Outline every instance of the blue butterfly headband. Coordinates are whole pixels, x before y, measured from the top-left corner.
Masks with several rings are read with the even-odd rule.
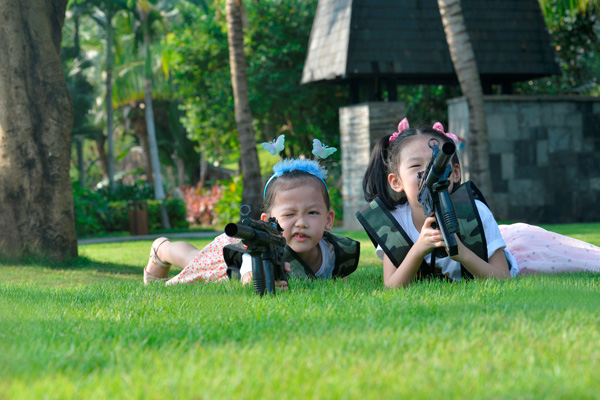
[[[328,191],[327,185],[325,181],[327,177],[327,172],[317,161],[309,159],[286,159],[277,163],[273,168],[273,174],[269,179],[265,185],[263,197],[266,197],[267,188],[271,181],[276,178],[281,176],[287,172],[296,171],[302,171],[315,176],[321,180]],[[323,159],[334,153],[338,149],[324,145],[317,139],[313,139],[313,149],[312,153],[316,156]],[[271,155],[275,155],[284,149],[284,145],[285,139],[284,135],[280,135],[279,137],[271,142],[266,142],[261,144],[264,149],[268,151]]]

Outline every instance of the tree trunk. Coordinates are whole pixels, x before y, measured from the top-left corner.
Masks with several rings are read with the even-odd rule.
[[[205,185],[207,175],[208,167],[208,163],[204,155],[204,150],[200,155],[200,175],[199,186],[202,187]]]
[[[186,174],[185,167],[185,162],[182,158],[177,155],[175,160],[177,169],[177,178],[178,186],[180,187],[185,185],[185,178]]]
[[[85,187],[85,183],[86,177],[84,153],[83,142],[84,138],[78,137],[74,140],[76,140],[77,158],[78,162],[79,180],[79,184],[81,187]]]
[[[166,208],[164,204],[165,195],[163,186],[162,177],[159,160],[157,143],[155,129],[153,108],[152,95],[150,39],[148,32],[144,36],[144,41],[146,52],[146,69],[144,82],[145,94],[145,113],[151,164],[153,169],[155,199],[160,201],[160,206],[161,224],[164,229],[170,229],[171,227]],[[142,22],[147,23],[147,20]]]
[[[493,194],[491,181],[489,161],[488,138],[483,93],[476,61],[464,20],[460,0],[437,0],[454,68],[462,91],[467,101],[469,112],[469,129],[467,137],[467,144],[470,179],[474,180],[480,187],[485,195],[488,203],[493,204]]]
[[[101,134],[96,137],[95,142],[96,149],[98,153],[98,157],[100,162],[100,166],[102,170],[104,179],[108,176],[108,160],[104,145],[106,141],[106,137]]]
[[[73,110],[60,59],[61,40],[67,0],[5,0],[0,3],[0,66],[2,72],[0,76],[0,257],[23,259],[32,257],[58,261],[77,256],[77,241],[74,222],[72,187],[69,175]]]
[[[262,183],[254,130],[252,124],[252,117],[248,101],[248,87],[246,71],[246,60],[244,52],[242,10],[241,0],[226,0],[226,8],[228,35],[229,56],[234,99],[235,115],[241,152],[241,165],[243,181],[242,203],[251,206],[251,217],[256,218],[260,216],[262,197]]]
[[[114,176],[115,172],[114,142],[113,123],[113,112],[112,93],[113,83],[112,74],[113,64],[112,44],[113,38],[112,19],[113,17],[112,4],[107,2],[106,23],[106,62],[105,66],[106,70],[106,97],[107,123],[108,157],[107,161],[108,165],[107,172],[108,172],[109,188],[111,193],[113,193],[115,188]]]
[[[153,173],[152,169],[150,153],[148,141],[147,131],[145,119],[145,114],[142,116],[135,112],[134,114],[133,112],[129,114],[134,116],[130,118],[130,125],[131,129],[136,137],[138,138],[139,144],[142,148],[144,155],[144,169],[148,183],[150,183],[154,181]],[[132,107],[133,110],[137,110],[138,108],[136,103]]]

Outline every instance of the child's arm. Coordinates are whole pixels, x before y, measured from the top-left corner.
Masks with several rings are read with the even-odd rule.
[[[409,285],[413,281],[424,258],[428,254],[435,248],[445,246],[445,244],[440,229],[432,229],[431,224],[436,221],[434,217],[428,217],[425,221],[417,241],[411,248],[398,268],[393,264],[385,254],[383,263],[384,275],[384,283],[386,287],[404,287]],[[476,278],[488,278],[492,277],[500,279],[511,277],[508,266],[502,249],[499,249],[490,257],[488,262],[483,260],[465,246],[457,236],[458,250],[458,255],[450,257],[454,260],[460,263]]]
[[[424,257],[437,247],[442,247],[445,245],[440,229],[433,229],[431,225],[435,222],[435,217],[428,217],[422,227],[418,240],[410,249],[406,256],[398,267],[393,264],[385,254],[383,261],[384,277],[384,283],[386,287],[404,287],[409,285],[415,277],[423,261]]]
[[[451,257],[454,260],[461,263],[475,278],[491,278],[491,277],[500,279],[509,278],[510,274],[503,249],[497,249],[487,262],[482,259],[470,250],[457,238],[458,246],[458,254]]]

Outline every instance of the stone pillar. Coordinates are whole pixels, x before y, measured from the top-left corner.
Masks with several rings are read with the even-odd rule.
[[[490,152],[490,168],[495,200],[494,214],[499,220],[537,223],[556,223],[600,221],[600,126],[600,98],[581,96],[533,96],[501,95],[484,97]],[[468,137],[468,110],[465,98],[449,99],[449,130],[463,137]]]
[[[383,135],[395,132],[398,123],[405,115],[405,103],[393,102],[369,102],[340,108],[339,112],[340,124],[342,171],[343,184],[342,188],[344,220],[343,226],[344,230],[362,230],[360,223],[356,220],[355,213],[366,204],[362,188],[362,181],[369,161],[371,150],[378,139]]]

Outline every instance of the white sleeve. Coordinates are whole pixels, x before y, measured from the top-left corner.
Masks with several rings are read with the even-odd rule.
[[[474,200],[481,219],[484,230],[486,242],[487,242],[488,260],[498,249],[504,249],[506,245],[502,237],[497,223],[493,215],[487,206],[482,202],[478,200]]]
[[[385,253],[379,244],[378,244],[375,252],[376,256],[383,260]]]
[[[252,258],[249,254],[245,253],[242,256],[242,264],[240,268],[240,274],[242,278],[246,273],[253,271],[252,270]]]

